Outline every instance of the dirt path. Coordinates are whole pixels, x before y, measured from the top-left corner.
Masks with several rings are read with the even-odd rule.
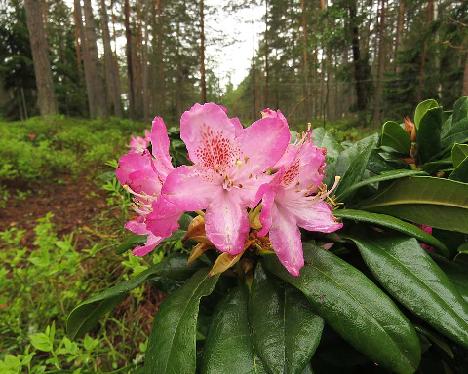
[[[53,221],[60,235],[67,234],[84,225],[87,225],[99,211],[105,207],[105,199],[104,194],[100,191],[90,182],[83,178],[79,178],[75,180],[71,178],[65,178],[63,183],[54,183],[29,187],[30,194],[24,199],[18,199],[17,196],[16,188],[10,187],[10,197],[5,208],[0,208],[0,232],[12,227],[16,227],[27,230],[24,240],[24,245],[31,244],[33,237],[33,229],[38,218],[45,216],[48,212],[52,212],[54,215]]]

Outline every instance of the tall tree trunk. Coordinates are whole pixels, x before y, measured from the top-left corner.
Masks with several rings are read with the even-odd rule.
[[[468,52],[465,52],[465,60],[463,78],[463,88],[462,95],[464,96],[468,96]],[[468,39],[468,38],[464,38],[467,39]]]
[[[119,117],[122,116],[120,97],[120,93],[119,72],[118,72],[114,54],[113,54],[110,41],[110,36],[108,24],[109,20],[108,19],[106,4],[105,0],[100,0],[100,12],[102,35],[104,51],[104,62],[106,83],[107,95],[109,102],[110,112]]]
[[[136,118],[142,119],[143,115],[143,92],[142,69],[142,15],[141,13],[143,0],[138,0],[136,8],[136,14],[134,28],[135,32],[133,40],[132,58],[133,60],[132,65],[134,70],[133,74],[135,93],[135,112]]]
[[[96,27],[91,0],[84,0],[85,30],[86,45],[85,52],[88,56],[89,64],[89,81],[87,80],[88,87],[93,93],[94,101],[93,105],[90,105],[90,111],[91,117],[106,117],[108,114],[106,102],[106,95],[102,79],[99,73]]]
[[[206,75],[205,62],[205,17],[204,4],[204,0],[199,0],[199,7],[200,29],[200,74],[201,80],[200,78],[201,92],[201,100],[204,104],[207,100]]]
[[[163,58],[163,21],[162,17],[163,7],[162,0],[155,0],[154,5],[153,17],[152,54],[153,52],[152,61],[152,96],[153,94],[152,103],[152,109],[155,113],[162,112],[165,107],[165,96],[164,94],[165,90]]]
[[[142,85],[143,107],[143,117],[146,122],[150,119],[150,104],[151,98],[149,84],[149,73],[148,54],[149,32],[149,1],[145,0],[144,3],[146,11],[144,12],[143,21],[144,19],[143,36],[143,42],[141,54],[142,70]]]
[[[394,69],[396,73],[399,73],[400,67],[400,66],[397,61],[401,40],[404,28],[405,16],[406,8],[405,4],[405,0],[399,0],[398,11],[396,34],[394,50],[394,65],[395,69]]]
[[[363,59],[360,46],[360,38],[359,25],[357,17],[357,5],[356,0],[350,0],[348,4],[349,15],[350,17],[351,31],[352,39],[351,37],[353,58],[354,75],[356,98],[356,109],[361,112],[366,110],[368,102],[368,93],[366,81],[368,77],[367,70],[367,62]]]
[[[304,114],[306,118],[306,121],[310,121],[310,105],[310,98],[309,75],[309,67],[308,38],[307,15],[306,0],[301,0],[301,19],[302,29],[303,57],[302,61],[303,79],[302,85],[304,101]]]
[[[379,124],[381,117],[382,106],[383,84],[384,72],[385,68],[386,48],[385,30],[386,4],[386,0],[381,0],[379,12],[378,35],[378,45],[377,68],[375,89],[373,110],[372,121],[375,124]]]
[[[124,5],[124,10],[125,18],[124,22],[125,26],[126,42],[127,42],[126,47],[127,66],[128,78],[128,86],[129,108],[129,114],[130,118],[135,118],[135,92],[133,72],[133,40],[132,31],[130,25],[130,7],[129,0],[125,0]]]
[[[425,77],[425,68],[427,56],[428,42],[429,41],[425,40],[422,49],[420,59],[418,77],[418,85],[416,93],[416,98],[418,102],[422,100],[423,96],[423,92]],[[427,2],[426,13],[426,23],[425,28],[429,28],[434,19],[434,0],[430,0]]]
[[[58,106],[54,90],[54,85],[50,63],[48,54],[49,48],[46,34],[43,22],[42,8],[40,0],[25,0],[24,3],[25,8],[32,55],[35,75],[39,109],[42,116],[58,114]]]
[[[265,25],[264,48],[264,67],[265,71],[264,94],[264,105],[268,107],[269,99],[269,57],[268,24],[269,4],[269,0],[265,0]]]
[[[77,10],[76,3],[77,0],[75,0],[75,4],[73,14],[75,26],[74,30],[75,44],[75,52],[77,64],[79,78],[81,82],[83,74],[82,69],[82,61],[81,48],[82,40],[81,42],[82,28],[81,10],[80,6]]]

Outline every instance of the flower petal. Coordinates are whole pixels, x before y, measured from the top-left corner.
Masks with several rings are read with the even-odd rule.
[[[233,165],[240,157],[239,148],[235,139],[236,129],[239,126],[229,119],[222,107],[213,103],[207,103],[205,104],[195,104],[190,110],[183,113],[180,122],[180,136],[186,145],[190,160],[196,164],[207,168],[216,169],[224,169]]]
[[[239,143],[243,154],[248,158],[248,163],[251,167],[252,171],[263,171],[270,167],[273,167],[282,156],[287,148],[291,136],[287,124],[278,118],[266,117],[254,122],[250,127],[246,128],[238,138]]]
[[[170,202],[162,195],[158,200],[153,203],[151,212],[146,217],[146,225],[148,230],[154,235],[166,238],[172,235],[172,233],[178,229],[179,225],[178,221],[183,211],[174,204]]]
[[[182,166],[173,170],[168,176],[162,188],[162,195],[170,202],[182,211],[193,211],[207,208],[213,198],[222,188],[220,185],[216,185],[203,178],[194,166]]]
[[[227,252],[233,255],[240,253],[244,249],[244,245],[249,233],[250,227],[246,207],[242,205],[227,191],[221,190],[206,211],[205,217],[207,238],[221,251]]]
[[[116,177],[121,184],[130,186],[132,190],[138,193],[144,193],[148,195],[159,195],[162,185],[152,165],[152,157],[146,152],[142,154],[134,153],[126,154],[120,158],[118,167],[116,170]]]
[[[336,221],[332,213],[331,207],[326,203],[322,201],[314,202],[302,200],[304,201],[298,203],[292,211],[297,220],[297,225],[309,231],[328,233],[334,232],[342,227],[342,223]]]
[[[165,179],[170,172],[174,169],[169,151],[170,146],[170,142],[165,123],[161,117],[155,117],[152,123],[152,128],[150,136],[152,148],[152,155],[156,158],[155,162],[156,168],[159,174]]]
[[[272,211],[272,224],[269,233],[269,238],[274,250],[280,261],[292,276],[298,276],[300,270],[304,265],[301,237],[300,232],[296,225],[294,217],[287,211],[274,205]]]
[[[140,216],[136,219],[130,221],[126,223],[125,228],[137,235],[147,235],[147,240],[145,244],[138,246],[133,249],[133,254],[137,256],[143,256],[152,251],[164,238],[155,236],[148,231],[143,217]]]

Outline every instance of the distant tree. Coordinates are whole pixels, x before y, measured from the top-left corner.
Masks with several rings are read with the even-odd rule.
[[[46,34],[43,22],[43,12],[41,0],[25,0],[24,3],[31,47],[36,81],[38,104],[41,115],[52,115],[57,114],[58,110],[57,100],[55,94],[52,73],[49,58],[49,48]]]

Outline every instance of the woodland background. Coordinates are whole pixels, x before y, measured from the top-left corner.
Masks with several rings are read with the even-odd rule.
[[[386,118],[402,118],[421,100],[431,96],[449,108],[457,97],[468,92],[468,2],[448,0],[332,0],[244,0],[222,1],[207,4],[203,0],[9,0],[0,4],[0,113],[6,119],[16,120],[38,115],[62,114],[68,116],[91,118],[114,116],[147,121],[155,115],[161,115],[170,123],[177,123],[179,115],[195,102],[216,101],[225,104],[231,112],[245,120],[256,118],[263,107],[281,108],[293,123],[322,120],[333,121],[345,118],[358,119],[361,124],[377,124]],[[215,17],[222,6],[232,18],[242,9],[263,10],[263,28],[248,74],[238,87],[215,75],[212,62],[206,58],[206,46],[215,44],[220,47],[235,42],[234,37],[205,26],[206,16]],[[219,19],[220,30],[224,20]]]

